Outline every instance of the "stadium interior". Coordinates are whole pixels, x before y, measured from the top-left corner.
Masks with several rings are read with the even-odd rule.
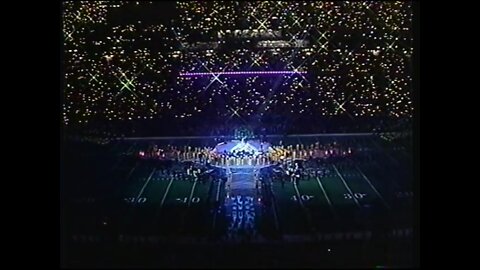
[[[178,267],[197,268],[271,267],[356,267],[381,268],[414,266],[414,216],[416,192],[414,132],[414,38],[413,3],[408,1],[166,1],[67,1],[62,3],[62,78],[61,241],[64,252],[63,265],[71,267]]]

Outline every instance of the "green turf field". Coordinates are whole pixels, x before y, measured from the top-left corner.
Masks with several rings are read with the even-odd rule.
[[[76,162],[76,173],[70,172],[67,177],[72,179],[68,194],[72,212],[70,219],[72,230],[78,233],[102,226],[103,220],[108,220],[108,226],[114,226],[119,234],[155,234],[167,237],[175,236],[201,238],[224,234],[228,225],[222,206],[226,195],[224,184],[215,181],[197,182],[193,180],[179,180],[159,175],[160,168],[154,163],[133,160],[128,158],[128,154],[138,152],[146,142],[115,142],[108,150],[116,155],[97,159],[89,155],[77,158],[83,162]],[[361,228],[375,221],[378,215],[391,215],[393,219],[399,213],[411,211],[413,199],[411,169],[412,157],[405,147],[392,145],[378,138],[341,138],[342,142],[353,147],[369,149],[374,154],[368,159],[350,161],[328,165],[329,174],[325,177],[311,177],[301,180],[298,184],[274,182],[269,187],[274,199],[267,210],[255,209],[258,218],[255,222],[260,232],[275,231],[281,235],[305,235],[311,238],[322,232],[336,231],[340,229]],[[314,143],[316,138],[288,138],[282,143]],[[334,139],[321,137],[320,140],[326,142]]]

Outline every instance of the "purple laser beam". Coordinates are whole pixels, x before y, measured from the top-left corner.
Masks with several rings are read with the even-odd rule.
[[[308,72],[304,71],[236,71],[232,72],[202,72],[184,73],[180,73],[180,76],[206,76],[227,75],[269,75],[276,74],[274,75],[284,74],[284,75],[288,74],[292,75],[293,74],[305,74]]]

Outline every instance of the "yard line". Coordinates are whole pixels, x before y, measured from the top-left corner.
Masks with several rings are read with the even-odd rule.
[[[314,226],[313,225],[311,214],[307,208],[304,204],[301,196],[297,185],[295,181],[294,182],[294,188],[297,194],[298,198],[298,200],[306,216],[308,224],[310,227],[310,228],[314,235],[316,235],[316,231]]]
[[[383,202],[385,207],[390,210],[391,209],[390,207],[383,197],[370,181],[368,178],[361,170],[356,164],[355,166],[356,170],[362,175],[363,179],[367,182],[377,195],[382,201]]]
[[[134,144],[131,144],[126,151],[121,154],[128,155],[126,154],[130,153],[130,151],[133,147]]]
[[[186,224],[185,226],[186,221],[186,217],[188,214],[188,209],[189,209],[191,205],[192,199],[196,184],[197,184],[197,180],[196,178],[192,186],[188,201],[187,207],[181,214],[182,224],[180,228],[183,230],[185,230]]]
[[[300,193],[298,189],[298,187],[295,181],[294,180],[293,185],[295,190],[298,197],[298,200],[296,201],[300,201],[299,202],[303,209],[304,208],[305,210],[305,207],[302,200]]]
[[[216,205],[216,208],[214,209],[214,213],[212,227],[212,231],[214,231],[216,226],[216,218],[219,207],[219,205]],[[221,180],[216,181],[218,182],[216,198],[216,202],[219,202],[219,196],[220,190]]]
[[[337,168],[333,163],[332,165],[337,174],[340,178],[342,181],[344,185],[352,196],[352,197],[354,201],[358,207],[361,207],[358,201],[355,196],[355,195],[349,187],[347,183],[345,181],[343,177],[340,173]]]
[[[374,138],[371,138],[371,140],[376,147],[378,149],[392,161],[395,165],[395,166],[399,167],[400,165],[398,161],[393,157],[390,155],[389,151],[384,149],[376,142],[375,142]]]
[[[174,180],[173,178],[172,178],[169,183],[166,190],[165,191],[164,195],[161,201],[160,208],[162,208],[164,204],[166,198],[170,188]]]
[[[280,230],[279,225],[278,219],[277,215],[276,202],[275,196],[273,196],[274,193],[273,192],[271,182],[270,185],[270,191],[272,195],[272,196],[273,199],[271,203],[272,203],[274,217],[276,229],[277,229],[277,233]]]
[[[219,197],[220,191],[221,180],[219,180],[218,183],[216,197],[216,202],[218,202],[219,201]]]
[[[139,163],[140,162],[136,162],[136,163],[129,172],[126,177],[125,180],[121,179],[127,183],[130,178],[135,169],[138,167]],[[124,186],[120,185],[115,185],[114,190],[115,195],[117,193],[122,193],[122,187]]]
[[[131,169],[126,178],[126,180],[128,180],[133,172],[137,167],[139,163],[140,162],[136,162],[135,166]]]
[[[393,185],[396,189],[402,189],[402,186],[396,181],[394,177],[386,177]],[[384,167],[380,166],[377,159],[374,159],[372,163],[370,164],[374,164],[374,166],[380,170],[383,176],[382,177],[385,175],[383,172]],[[398,177],[397,173],[395,176],[396,177]]]
[[[137,144],[137,142],[136,142],[130,146],[125,153],[125,154],[130,155],[133,153],[132,147],[133,149]]]
[[[331,202],[322,184],[319,178],[320,177],[316,177],[317,182],[323,193],[329,205],[329,207],[336,218],[337,215],[332,203]]]
[[[212,226],[211,230],[214,231],[216,224],[216,215],[217,211],[215,208],[213,219]]]
[[[191,190],[189,198],[188,207],[190,207],[194,191],[197,183],[197,178],[194,182],[194,183]]]
[[[145,188],[148,184],[150,181],[152,177],[152,176],[156,170],[156,168],[153,169],[153,170],[146,181],[145,182],[145,183],[139,193],[136,199],[136,202],[138,202],[138,200],[143,193],[143,192]]]
[[[136,198],[135,204],[136,202],[137,204],[139,197],[140,199],[141,194],[142,194],[145,187],[148,183],[156,169],[155,168],[149,176],[149,178],[143,186],[138,195]],[[134,209],[133,207],[127,212],[129,213],[127,217],[126,215],[123,220],[122,227],[126,225],[128,221],[130,216],[132,215]],[[130,172],[127,178],[128,179],[133,171],[137,166],[135,166]],[[137,164],[135,165],[138,165],[138,161]]]

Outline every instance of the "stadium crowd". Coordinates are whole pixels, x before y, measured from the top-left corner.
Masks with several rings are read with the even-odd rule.
[[[126,135],[142,134],[166,123],[178,122],[180,127],[170,129],[181,134],[191,134],[205,128],[202,135],[223,132],[221,127],[214,131],[211,127],[229,120],[256,121],[273,132],[295,131],[302,121],[318,124],[314,131],[332,130],[319,119],[339,116],[353,122],[362,117],[377,117],[383,119],[410,117],[412,112],[411,89],[411,3],[402,1],[392,2],[284,2],[280,1],[248,2],[178,2],[173,19],[155,23],[145,20],[118,21],[113,17],[118,9],[127,12],[135,7],[156,8],[157,4],[150,2],[69,1],[63,3],[64,59],[65,82],[63,112],[63,123],[67,126],[91,127],[100,129],[106,125],[127,130],[117,131]],[[281,39],[289,40],[298,39],[307,40],[309,45],[301,48],[257,48],[253,45],[259,38],[237,39],[218,35],[234,29],[267,30],[281,31]],[[184,77],[178,75],[184,72],[246,71],[279,70],[306,71],[307,75],[231,77],[226,76]],[[200,41],[216,43],[215,49],[193,49],[190,45]],[[278,119],[269,119],[274,114]],[[357,128],[367,128],[359,124]]]

